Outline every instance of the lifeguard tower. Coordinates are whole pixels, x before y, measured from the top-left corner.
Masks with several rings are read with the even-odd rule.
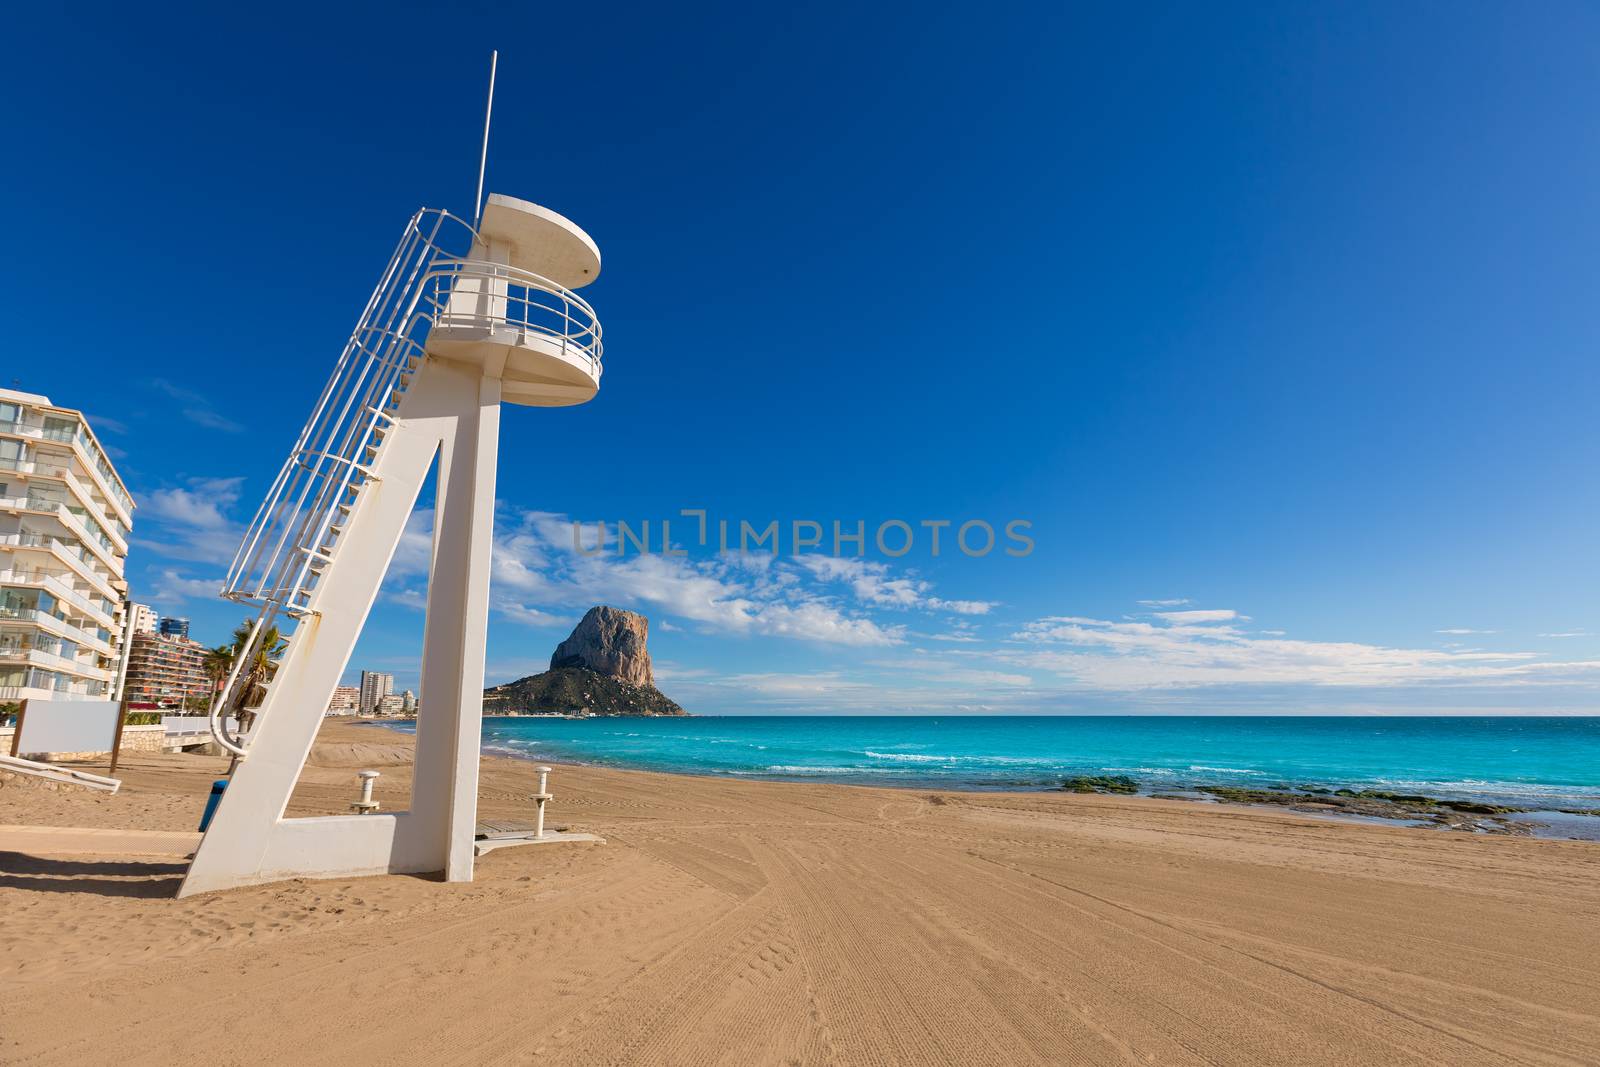
[[[596,279],[602,262],[596,244],[573,222],[539,205],[494,193],[475,226],[440,210],[423,209],[408,223],[299,439],[249,528],[226,580],[223,596],[259,609],[249,640],[212,711],[212,734],[240,760],[178,895],[283,879],[442,871],[453,882],[472,878],[498,433],[502,404],[565,407],[594,397],[602,374],[601,327],[591,306],[573,292]],[[286,806],[430,469],[438,463],[413,794],[408,812],[309,818],[285,818]],[[229,732],[223,716],[267,629],[293,627],[248,737]]]

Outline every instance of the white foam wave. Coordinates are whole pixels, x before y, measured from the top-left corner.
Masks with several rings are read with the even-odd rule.
[[[1156,777],[1177,777],[1177,772],[1170,768],[1140,767],[1104,767],[1099,769],[1102,773],[1135,774]]]
[[[928,763],[961,763],[1002,766],[1013,765],[1038,766],[1048,766],[1057,765],[1059,761],[1046,758],[1032,758],[993,756],[969,756],[883,752],[865,750],[865,755],[871,758],[899,762]]]
[[[829,775],[872,775],[879,776],[891,774],[901,774],[914,773],[907,769],[869,768],[846,766],[770,765],[765,773],[806,776]]]
[[[1530,800],[1544,798],[1568,801],[1581,800],[1590,801],[1600,799],[1600,788],[1593,786],[1575,786],[1473,779],[1451,780],[1431,780],[1374,778],[1372,783],[1387,790],[1426,793],[1455,793],[1473,796],[1498,796],[1526,798]]]

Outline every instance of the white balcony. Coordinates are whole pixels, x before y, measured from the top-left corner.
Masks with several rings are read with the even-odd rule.
[[[24,417],[13,421],[0,422],[0,433],[26,438],[47,440],[63,443],[71,443],[75,433],[56,429],[46,431],[42,419],[36,418]]]
[[[0,686],[0,700],[39,700],[80,698],[96,699],[104,697],[109,691],[109,683],[87,680],[72,680],[45,669],[29,667],[19,685]]]
[[[0,460],[0,470],[66,480],[86,505],[105,516],[103,521],[108,526],[118,523],[131,527],[132,498],[96,466],[89,439],[81,432],[66,435],[56,432],[45,432],[41,425],[22,422],[0,423],[0,433],[70,445],[81,469],[93,485],[93,490],[66,465],[54,460]],[[107,535],[120,542],[125,541],[113,528]],[[121,549],[125,554],[127,545],[123,543]]]
[[[115,629],[114,607],[109,611],[64,580],[63,576],[37,570],[12,569],[0,572],[0,582],[7,585],[41,589],[46,591],[108,630]]]
[[[67,671],[84,679],[108,682],[114,679],[115,672],[74,657],[64,656],[35,647],[0,647],[0,664],[39,666],[57,671]]]
[[[108,557],[127,555],[128,545],[118,528],[118,521],[70,469],[60,464],[42,460],[0,460],[0,470],[17,472],[23,475],[23,483],[39,478],[62,482],[70,491],[71,498],[65,495],[58,497],[51,492],[30,489],[25,496],[6,498],[0,502],[0,506],[20,508],[50,513],[50,503],[65,509],[85,531],[84,540]],[[103,535],[105,543],[98,537],[91,530]]]
[[[81,545],[74,545],[57,536],[24,531],[14,534],[0,535],[0,549],[9,548],[22,551],[34,551],[44,554],[68,567],[90,587],[91,592],[114,602],[122,599],[125,589],[119,587],[117,575],[101,573],[91,553]]]
[[[438,260],[429,273],[424,305],[433,320],[424,346],[431,356],[481,366],[504,355],[505,363],[501,378],[503,401],[534,406],[567,406],[585,402],[596,394],[602,372],[601,328],[593,308],[577,294],[542,276],[508,265],[469,259]]]
[[[36,626],[48,633],[74,642],[82,647],[108,657],[115,657],[118,653],[108,636],[102,637],[98,632],[82,629],[51,614],[37,609],[14,609],[0,608],[0,623],[19,622]]]

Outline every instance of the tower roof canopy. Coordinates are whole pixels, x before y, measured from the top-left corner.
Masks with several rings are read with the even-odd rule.
[[[560,214],[538,205],[502,194],[492,193],[488,198],[479,228],[480,237],[487,243],[510,245],[510,265],[539,275],[570,289],[576,289],[593,282],[600,272],[601,258],[597,245],[581,228]]]

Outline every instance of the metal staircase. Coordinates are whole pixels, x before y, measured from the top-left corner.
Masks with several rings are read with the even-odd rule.
[[[410,220],[292,451],[248,529],[225,580],[222,597],[258,608],[258,615],[210,712],[211,731],[218,744],[238,756],[246,754],[242,738],[229,736],[223,722],[225,710],[233,704],[246,666],[256,659],[264,635],[279,615],[295,620],[312,613],[319,578],[336,557],[341,536],[365,487],[374,480],[373,470],[406,389],[421,364],[434,301],[426,299],[436,263],[455,258],[470,249],[476,234],[470,225],[446,211],[424,208]]]

